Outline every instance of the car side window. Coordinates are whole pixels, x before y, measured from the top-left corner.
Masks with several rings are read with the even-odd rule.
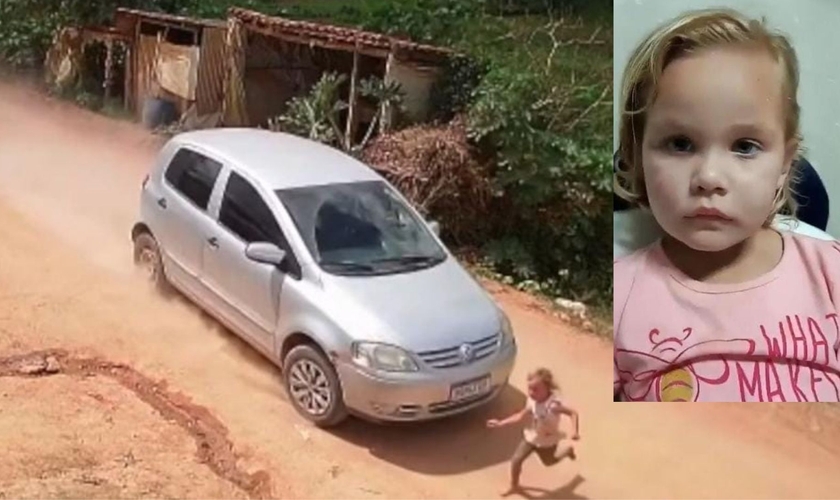
[[[246,179],[232,171],[223,198],[219,219],[222,224],[248,243],[260,242],[279,243],[281,231],[271,211],[254,187]]]
[[[182,148],[174,156],[166,170],[165,175],[166,180],[178,191],[193,202],[199,209],[206,210],[214,186],[222,167],[220,163],[190,149]]]
[[[272,212],[256,189],[245,179],[235,172],[231,172],[223,197],[219,218],[219,222],[247,243],[262,242],[274,243],[286,252],[290,263],[290,273],[294,275],[298,267],[287,241]]]

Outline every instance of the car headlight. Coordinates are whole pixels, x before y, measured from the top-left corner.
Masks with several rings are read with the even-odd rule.
[[[369,342],[358,342],[353,345],[352,352],[352,360],[358,365],[370,369],[393,372],[412,372],[418,370],[418,366],[408,352],[398,347],[386,344]]]
[[[507,347],[515,343],[515,338],[512,325],[508,317],[505,313],[500,311],[499,316],[500,316],[501,330],[501,338],[500,342],[502,347]]]

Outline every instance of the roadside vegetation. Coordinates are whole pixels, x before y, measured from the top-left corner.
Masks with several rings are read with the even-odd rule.
[[[209,18],[222,18],[231,5],[275,15],[360,27],[455,49],[461,55],[450,60],[445,76],[433,93],[435,123],[411,129],[395,130],[366,144],[366,151],[352,151],[375,160],[383,148],[414,148],[414,158],[426,158],[425,166],[407,163],[405,168],[421,168],[437,173],[440,184],[455,190],[435,199],[418,200],[430,217],[442,220],[446,239],[472,257],[481,268],[520,289],[552,298],[564,298],[586,303],[607,331],[612,313],[611,227],[612,87],[612,4],[605,0],[295,0],[107,0],[99,2],[76,0],[19,0],[0,3],[0,59],[16,67],[39,67],[57,26],[108,23],[115,7],[122,6]],[[299,112],[305,99],[319,99],[313,92],[275,122],[275,128],[302,130]],[[396,170],[391,175],[409,195],[427,192]],[[446,152],[465,151],[470,155],[461,167],[430,165],[460,156]],[[84,103],[96,85],[87,85],[78,99]],[[324,141],[335,141],[327,126]]]

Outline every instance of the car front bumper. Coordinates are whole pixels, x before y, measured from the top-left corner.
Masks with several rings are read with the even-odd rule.
[[[350,411],[361,416],[381,421],[405,422],[437,419],[465,412],[488,403],[497,397],[506,386],[516,358],[517,348],[514,343],[487,359],[466,366],[446,369],[428,369],[410,373],[374,373],[364,370],[350,362],[338,362],[337,369],[342,385],[345,404]],[[488,390],[454,402],[450,397],[453,386],[485,377],[489,377]]]

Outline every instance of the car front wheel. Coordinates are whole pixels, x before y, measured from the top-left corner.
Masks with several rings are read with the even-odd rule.
[[[143,233],[138,235],[134,242],[133,260],[135,265],[139,268],[158,291],[164,292],[168,292],[169,289],[164,272],[160,251],[157,242],[151,234],[147,233]]]
[[[343,399],[340,381],[333,366],[326,358],[321,351],[310,345],[299,345],[291,350],[286,357],[283,365],[285,387],[288,395],[296,410],[303,416],[319,427],[331,427],[339,424],[347,418],[348,414]]]

